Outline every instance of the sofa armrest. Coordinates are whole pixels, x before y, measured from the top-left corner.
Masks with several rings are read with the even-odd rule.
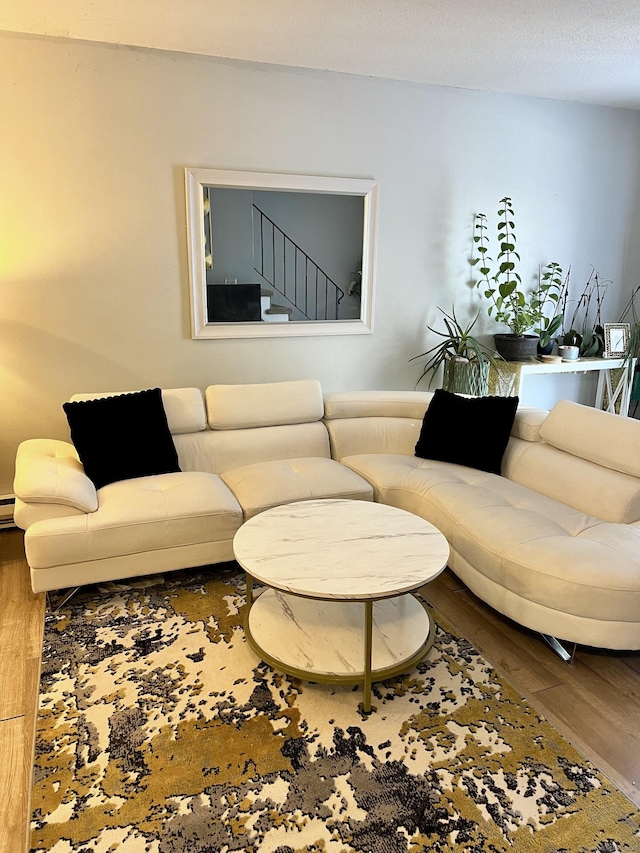
[[[44,504],[69,507],[86,513],[95,512],[99,506],[96,489],[93,483],[86,475],[73,445],[64,441],[49,439],[29,439],[20,444],[17,451],[14,484],[14,491],[17,498],[25,504]]]

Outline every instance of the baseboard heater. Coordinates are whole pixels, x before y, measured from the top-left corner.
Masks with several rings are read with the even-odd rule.
[[[0,497],[0,530],[10,528],[16,527],[14,520],[15,496],[13,495],[4,495]]]

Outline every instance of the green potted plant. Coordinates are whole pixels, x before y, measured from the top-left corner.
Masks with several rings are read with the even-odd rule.
[[[593,267],[582,293],[578,299],[569,325],[569,329],[563,336],[564,345],[579,346],[580,357],[601,357],[604,350],[604,330],[602,320],[602,305],[610,282],[601,280],[598,272]]]
[[[517,266],[521,259],[516,249],[515,217],[511,199],[507,196],[500,201],[498,228],[499,251],[496,258],[496,269],[492,268],[493,259],[488,254],[487,218],[485,214],[475,214],[474,235],[475,252],[470,264],[477,267],[481,277],[477,283],[490,303],[487,310],[488,314],[509,329],[508,333],[494,335],[497,351],[508,361],[524,360],[536,355],[542,334],[547,344],[562,325],[562,315],[555,310],[552,317],[547,316],[548,306],[558,306],[563,285],[561,268],[557,262],[548,263],[538,278],[538,286],[529,292],[525,290]]]
[[[422,372],[416,383],[416,387],[427,374],[433,371],[428,386],[430,389],[438,369],[443,366],[443,389],[456,393],[463,393],[478,396],[487,394],[490,365],[499,370],[498,360],[501,358],[491,349],[478,341],[471,333],[478,319],[479,314],[465,326],[458,322],[453,306],[450,314],[439,308],[444,316],[445,331],[440,331],[429,326],[427,328],[442,339],[439,343],[408,361],[427,358]]]
[[[640,293],[640,284],[633,289],[631,296],[627,305],[620,316],[620,322],[630,322],[630,332],[625,357],[627,360],[634,359],[640,359],[640,319],[639,312],[635,304],[635,299]]]
[[[550,353],[557,333],[561,330],[564,320],[564,309],[562,305],[563,299],[568,290],[570,269],[563,282],[562,275],[562,270],[558,263],[553,262],[548,264],[544,271],[539,270],[538,287],[532,299],[532,305],[540,314],[539,320],[533,331],[539,336],[538,351],[541,355]],[[551,313],[547,312],[548,307],[552,308]]]
[[[626,380],[631,384],[631,398],[635,403],[636,409],[640,398],[640,316],[635,304],[636,297],[640,294],[640,284],[632,290],[631,296],[620,317],[620,322],[630,322],[630,332],[625,354],[625,362]]]

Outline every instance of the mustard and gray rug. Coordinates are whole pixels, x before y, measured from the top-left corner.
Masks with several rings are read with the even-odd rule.
[[[46,622],[33,794],[32,850],[50,853],[328,853],[450,853],[617,853],[640,850],[640,814],[635,807],[504,682],[468,642],[452,633],[438,616],[437,642],[425,661],[406,677],[373,686],[375,713],[364,717],[359,711],[360,689],[304,683],[276,673],[254,656],[243,637],[244,580],[235,563],[198,572],[178,573],[136,584],[90,587]]]

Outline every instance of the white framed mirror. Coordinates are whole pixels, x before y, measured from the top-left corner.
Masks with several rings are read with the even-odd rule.
[[[373,331],[373,310],[378,194],[377,181],[361,179],[185,168],[188,254],[192,339],[368,334]]]

